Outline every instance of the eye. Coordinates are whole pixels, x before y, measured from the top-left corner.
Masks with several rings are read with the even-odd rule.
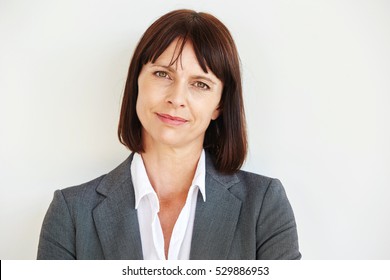
[[[207,84],[203,82],[198,81],[194,83],[195,87],[199,88],[203,90],[209,90],[210,88]]]
[[[169,76],[167,72],[163,71],[155,71],[154,74],[155,76],[163,78],[169,78]]]

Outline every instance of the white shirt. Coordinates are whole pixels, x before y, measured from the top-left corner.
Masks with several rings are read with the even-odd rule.
[[[165,260],[164,239],[160,221],[158,215],[160,207],[157,195],[150,183],[146,171],[141,155],[135,152],[131,165],[131,172],[135,193],[135,208],[137,210],[141,239],[144,260]],[[193,180],[187,196],[185,204],[182,209],[174,226],[171,237],[168,254],[168,259],[175,260],[189,260],[190,252],[198,190],[200,190],[204,201],[206,201],[205,184],[205,153],[203,149],[201,154]]]

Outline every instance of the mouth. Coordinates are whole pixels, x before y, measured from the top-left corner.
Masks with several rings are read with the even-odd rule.
[[[187,120],[176,116],[172,116],[168,114],[166,114],[156,113],[156,114],[161,121],[167,124],[176,125],[180,125],[184,124],[188,122]]]

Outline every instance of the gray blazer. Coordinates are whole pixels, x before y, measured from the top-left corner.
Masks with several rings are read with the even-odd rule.
[[[280,181],[244,171],[240,171],[232,175],[225,175],[217,172],[209,156],[206,152],[206,202],[198,195],[190,255],[190,259],[299,259],[301,255],[299,251],[296,225],[292,209]],[[84,184],[56,191],[53,199],[44,219],[40,236],[37,259],[142,259],[143,257],[134,193],[130,169],[133,153],[122,164],[109,173]]]

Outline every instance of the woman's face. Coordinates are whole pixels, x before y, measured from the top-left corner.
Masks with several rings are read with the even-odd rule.
[[[136,107],[137,114],[143,127],[143,143],[145,148],[160,144],[176,148],[188,147],[193,148],[203,147],[203,143],[205,132],[211,120],[215,120],[219,114],[219,104],[222,94],[223,84],[209,69],[207,74],[201,68],[197,60],[191,41],[185,44],[181,55],[173,65],[169,66],[172,59],[177,57],[177,39],[171,44],[154,63],[150,62],[143,66],[138,79],[138,97]]]

